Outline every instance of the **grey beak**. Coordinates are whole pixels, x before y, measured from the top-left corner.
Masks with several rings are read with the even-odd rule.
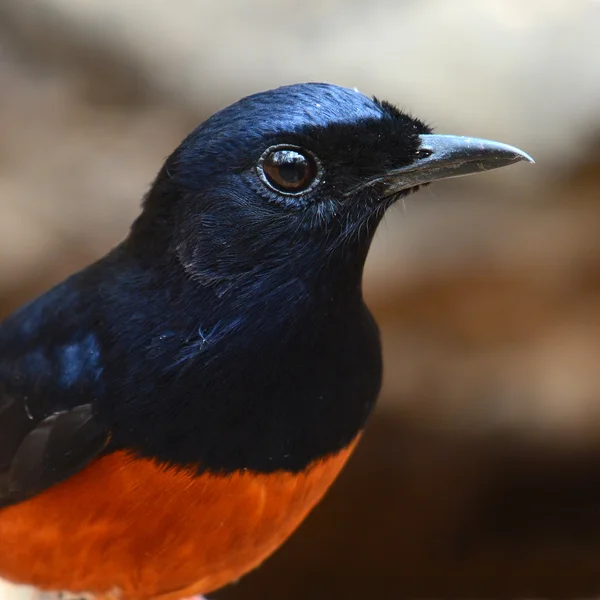
[[[420,135],[421,145],[419,152],[421,156],[411,164],[391,171],[381,178],[386,184],[386,196],[410,188],[437,180],[469,175],[510,165],[522,161],[534,163],[533,159],[526,153],[514,147],[494,141],[460,136],[432,135]]]

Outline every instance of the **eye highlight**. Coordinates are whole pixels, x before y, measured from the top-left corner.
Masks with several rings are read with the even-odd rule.
[[[269,148],[263,153],[257,167],[258,173],[262,181],[269,187],[277,192],[289,195],[299,195],[305,193],[318,183],[320,172],[320,165],[316,157],[302,148],[291,146],[274,146]]]

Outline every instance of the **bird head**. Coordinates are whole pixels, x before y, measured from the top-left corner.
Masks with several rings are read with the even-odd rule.
[[[167,160],[146,199],[143,213],[134,226],[132,235],[152,239],[155,250],[175,255],[190,276],[200,281],[216,285],[255,281],[260,273],[261,281],[281,281],[281,277],[305,277],[318,272],[360,286],[362,269],[374,232],[386,210],[403,196],[432,181],[489,170],[531,158],[522,151],[504,144],[471,138],[433,134],[426,124],[389,104],[347,88],[327,84],[311,83],[287,86],[247,97],[213,115],[190,134]]]

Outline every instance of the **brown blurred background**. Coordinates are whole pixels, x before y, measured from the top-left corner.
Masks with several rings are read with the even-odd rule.
[[[0,0],[0,316],[102,254],[125,235],[142,196],[163,160],[191,128],[218,108],[248,93],[294,81],[327,80],[389,99],[433,124],[439,132],[488,137],[521,147],[536,158],[536,166],[523,165],[430,187],[391,213],[380,230],[367,269],[366,294],[383,332],[386,372],[382,400],[356,456],[328,496],[289,543],[261,569],[214,597],[225,600],[438,597],[575,597],[600,593],[600,70],[600,2],[571,0],[402,0],[270,0],[205,2],[184,0]]]

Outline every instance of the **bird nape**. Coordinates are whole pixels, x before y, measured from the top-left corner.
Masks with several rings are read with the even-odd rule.
[[[401,197],[434,180],[480,172],[531,158],[513,147],[478,139],[433,134],[427,125],[392,106],[349,89],[327,84],[297,84],[250,96],[215,114],[189,135],[164,163],[126,240],[102,258],[13,314],[0,325],[0,577],[42,589],[115,596],[124,600],[172,599],[209,592],[247,573],[280,546],[327,490],[353,449],[379,393],[382,367],[378,329],[362,299],[362,271],[373,235],[387,208]]]

